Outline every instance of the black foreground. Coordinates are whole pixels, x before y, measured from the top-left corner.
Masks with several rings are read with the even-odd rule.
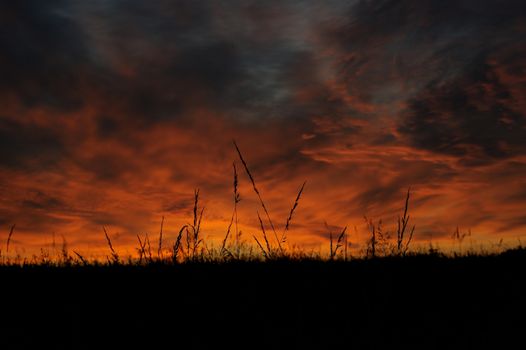
[[[406,347],[416,347],[424,349],[477,348],[493,345],[502,348],[524,348],[526,341],[526,250],[516,249],[497,256],[467,257],[452,259],[432,255],[345,262],[283,261],[260,263],[243,262],[222,264],[203,264],[132,266],[0,267],[0,349],[98,349],[111,347],[117,349],[137,348],[150,349],[219,349],[223,348],[268,349],[378,349]]]

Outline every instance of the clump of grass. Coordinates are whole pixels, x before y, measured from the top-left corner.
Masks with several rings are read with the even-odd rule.
[[[455,246],[456,244],[458,248],[458,252],[455,254],[462,254],[463,248],[463,243],[465,239],[465,238],[470,237],[471,239],[472,233],[470,228],[467,232],[461,232],[459,227],[457,224],[456,228],[451,237]]]
[[[149,262],[153,262],[153,256],[152,252],[151,245],[148,233],[145,233],[145,241],[147,248],[146,253],[147,251],[147,257]]]
[[[465,238],[471,236],[471,230],[468,230],[468,232],[461,233],[459,227],[460,226],[457,226],[451,237],[452,237],[452,239],[460,244],[462,243]]]
[[[137,249],[139,256],[139,263],[140,265],[143,261],[144,260],[142,259],[147,260],[147,256],[146,247],[147,242],[146,240],[147,236],[143,239],[145,240],[141,240],[140,236],[137,233],[138,244],[139,242],[139,248],[137,248]]]
[[[365,221],[371,235],[371,237],[369,241],[368,240],[368,245],[366,253],[367,258],[368,257],[375,258],[376,256],[377,237],[376,236],[376,226],[373,222],[372,219],[368,219],[368,218],[364,216]]]
[[[412,241],[416,226],[414,225],[408,230],[410,217],[408,213],[410,194],[410,189],[408,189],[405,200],[402,216],[398,215],[396,234],[396,241],[393,245],[391,241],[391,235],[389,231],[384,231],[382,221],[381,219],[375,224],[373,220],[364,216],[366,225],[370,234],[370,238],[367,243],[366,257],[376,258],[379,254],[383,256],[393,254],[400,256],[405,256],[409,250],[410,244]]]
[[[72,258],[69,253],[68,249],[68,245],[66,240],[64,236],[62,236],[62,240],[61,253],[62,264],[66,265],[70,265],[72,261]]]
[[[364,217],[365,222],[368,228],[370,234],[370,238],[367,243],[366,257],[374,258],[378,256],[384,256],[389,254],[394,251],[393,245],[390,241],[391,237],[389,231],[383,232],[383,223],[381,219],[376,222],[376,223],[371,219]]]

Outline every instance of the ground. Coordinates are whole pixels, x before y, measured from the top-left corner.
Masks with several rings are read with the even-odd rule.
[[[491,344],[503,348],[517,340],[523,343],[526,326],[526,288],[525,277],[526,255],[524,249],[516,249],[499,255],[450,258],[433,255],[421,255],[402,258],[393,257],[345,262],[307,260],[295,261],[207,263],[188,263],[172,266],[153,264],[146,266],[72,266],[68,267],[28,266],[24,267],[4,266],[0,268],[2,311],[0,326],[2,349],[34,349],[41,348],[64,349],[136,348],[213,349],[234,347],[272,349],[379,349],[399,347],[416,347],[424,349],[477,348]]]

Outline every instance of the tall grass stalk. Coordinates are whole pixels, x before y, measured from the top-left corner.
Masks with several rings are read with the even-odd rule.
[[[199,212],[199,188],[194,191],[193,223],[194,224],[189,225],[192,231],[191,233],[186,227],[187,237],[187,253],[195,260],[197,250],[199,246],[202,242],[202,240],[199,236],[203,214],[205,208],[203,207]]]
[[[302,185],[298,193],[290,212],[286,222],[285,228],[282,234],[281,240],[282,244],[286,242],[286,233],[289,229],[290,224],[294,213],[296,209],[297,208],[303,191],[306,184],[306,180]]]
[[[410,216],[408,215],[408,211],[410,195],[410,188],[408,188],[406,197],[405,202],[404,211],[402,217],[398,216],[397,237],[397,253],[400,255],[405,255],[407,252],[413,236],[415,228],[414,224],[409,232],[409,236],[404,244],[404,238],[409,220]]]
[[[265,228],[262,220],[259,214],[259,212],[257,212],[258,219],[260,224],[260,227],[262,232],[266,247],[266,252],[265,257],[268,258],[272,258],[274,254],[273,253],[272,249],[267,237]],[[259,246],[259,243],[256,238],[256,242],[258,243]]]
[[[159,240],[159,244],[157,254],[159,260],[162,260],[163,258],[162,246],[163,238],[163,230],[164,220],[164,216],[162,216],[161,224],[160,227]]]
[[[233,224],[235,224],[235,233],[236,247],[239,247],[238,219],[237,212],[237,205],[240,201],[240,195],[238,191],[238,176],[235,162],[233,162],[233,209],[232,216],[225,236],[222,242],[220,253],[222,254],[226,252],[226,246]]]

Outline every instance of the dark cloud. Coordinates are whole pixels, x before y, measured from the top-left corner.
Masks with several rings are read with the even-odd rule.
[[[54,210],[58,209],[62,210],[68,206],[61,198],[51,196],[43,192],[37,190],[29,193],[26,198],[22,202],[22,207],[29,210],[43,210],[41,209],[50,210]]]
[[[331,32],[344,57],[341,63],[342,77],[347,93],[363,103],[391,106],[396,114],[396,105],[407,105],[400,113],[401,119],[396,130],[415,147],[465,158],[466,164],[480,164],[491,160],[525,153],[526,126],[524,81],[526,63],[524,59],[526,7],[522,1],[501,2],[464,0],[446,4],[437,0],[406,0],[400,1],[386,0],[382,1],[360,1],[350,9],[348,24]],[[519,82],[508,79],[503,70],[509,75],[522,77]],[[370,118],[378,118],[373,111]]]
[[[133,158],[127,155],[123,155],[109,151],[102,153],[102,152],[83,160],[79,165],[84,168],[88,172],[94,174],[97,180],[108,182],[115,182],[121,179],[125,175],[138,170],[133,161]]]
[[[106,115],[102,115],[97,117],[97,135],[104,139],[112,137],[113,136],[119,131],[119,124],[115,118],[110,117]]]
[[[517,110],[513,108],[514,98],[505,84],[500,78],[493,67],[486,63],[487,58],[483,57],[470,63],[459,77],[442,84],[433,84],[409,101],[408,109],[404,114],[404,120],[399,130],[409,137],[411,141],[415,146],[435,151],[473,158],[471,162],[486,161],[485,157],[494,158],[508,157],[526,152],[526,116],[523,110]]]
[[[398,166],[408,169],[405,171],[400,170],[398,175],[383,181],[385,183],[377,183],[373,186],[369,186],[366,190],[360,192],[352,199],[352,203],[355,205],[356,209],[361,210],[366,213],[371,209],[378,211],[388,207],[402,205],[408,189],[413,188],[421,188],[434,184],[447,182],[458,175],[455,171],[445,164],[435,163],[423,161],[397,161]],[[422,204],[434,196],[420,196],[416,203]]]
[[[504,232],[515,229],[520,229],[526,226],[526,216],[521,216],[523,217],[518,217],[512,218],[503,224],[498,228],[499,231]]]
[[[5,2],[0,5],[0,44],[2,48],[0,55],[0,97],[15,95],[25,106],[29,107],[44,105],[60,109],[70,110],[79,108],[82,104],[83,100],[79,87],[79,82],[83,67],[89,63],[86,48],[86,41],[78,24],[71,18],[69,2],[65,1],[51,1],[44,3],[40,1],[18,1],[16,2]]]
[[[89,82],[99,93],[103,108],[115,109],[107,114],[142,126],[183,119],[196,111],[206,108],[228,113],[238,119],[251,117],[255,120],[277,116],[286,117],[292,114],[308,116],[295,110],[295,100],[291,97],[296,87],[283,72],[292,64],[299,66],[296,58],[313,49],[299,40],[291,43],[290,36],[297,24],[293,22],[286,22],[285,18],[295,15],[291,8],[295,6],[301,8],[293,1],[278,5],[261,6],[256,3],[236,2],[226,6],[208,2],[178,1],[163,1],[152,3],[136,1],[110,3],[97,1],[77,4],[75,14],[90,44],[90,57],[104,68],[88,78],[96,80]],[[256,40],[246,32],[256,32],[267,40]],[[311,65],[310,74],[314,74],[317,66]],[[283,32],[278,31],[273,25],[283,28]],[[276,16],[263,15],[269,11]],[[297,32],[299,39],[303,33]]]
[[[18,121],[4,117],[0,117],[0,162],[3,167],[30,170],[34,170],[56,166],[69,153],[62,134],[56,130],[32,124],[26,124],[22,120]]]

